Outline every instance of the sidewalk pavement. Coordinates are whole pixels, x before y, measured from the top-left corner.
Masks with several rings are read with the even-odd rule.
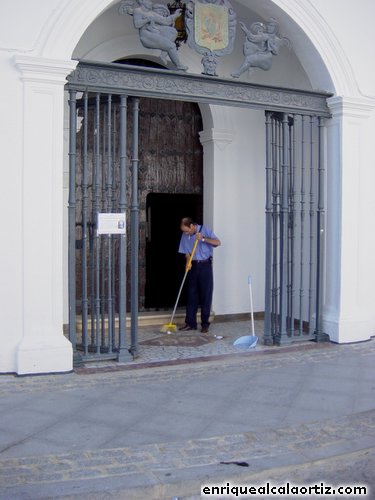
[[[67,374],[19,377],[8,375],[0,375],[0,500],[39,499],[161,499],[199,499],[201,484],[221,485],[232,484],[262,485],[268,482],[279,485],[287,481],[297,484],[364,485],[368,487],[366,499],[375,497],[375,340],[349,345],[306,342],[282,348],[259,346],[250,351],[232,351],[232,341],[227,349],[216,339],[208,344],[211,354],[202,351],[204,346],[196,347],[196,358],[192,354],[191,347],[155,347],[154,354],[140,350],[139,358],[130,364],[96,363]],[[213,325],[211,335],[235,337],[244,332],[244,322]]]

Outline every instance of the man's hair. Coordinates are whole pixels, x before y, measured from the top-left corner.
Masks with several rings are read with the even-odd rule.
[[[195,224],[195,223],[191,217],[183,217],[181,221],[181,225],[189,227],[193,224]]]

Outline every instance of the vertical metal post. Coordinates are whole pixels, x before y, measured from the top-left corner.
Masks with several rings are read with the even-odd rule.
[[[87,170],[88,166],[87,162],[88,148],[88,93],[84,92],[84,105],[83,128],[83,142],[82,146],[83,151],[82,160],[82,255],[82,334],[82,342],[85,355],[88,353],[88,306],[87,283],[87,238],[88,220],[87,216],[88,204],[88,174]]]
[[[280,125],[278,119],[274,116],[272,129],[273,133],[272,162],[272,202],[273,206],[272,217],[272,312],[271,316],[272,326],[272,335],[274,342],[279,328],[278,324],[279,322],[279,244],[280,192],[279,172],[280,158],[280,144],[281,138]]]
[[[95,229],[97,226],[98,214],[100,210],[100,193],[101,189],[100,162],[100,136],[101,132],[100,119],[100,94],[96,93],[94,144],[95,149],[94,166],[95,178],[94,182],[93,207],[93,221],[95,224]],[[96,352],[100,353],[101,323],[100,313],[101,309],[100,284],[100,248],[101,242],[100,237],[97,233],[94,238],[95,244],[94,256],[95,262],[95,316],[96,332],[95,340]]]
[[[132,358],[126,344],[126,256],[127,234],[120,234],[120,247],[119,264],[120,268],[119,297],[119,344],[118,361],[123,362]],[[126,188],[126,157],[127,135],[127,96],[122,94],[120,104],[120,135],[119,139],[120,143],[120,184],[119,207],[120,212],[126,213],[127,209]]]
[[[313,300],[314,266],[314,239],[315,229],[314,225],[315,211],[314,180],[314,159],[313,152],[314,148],[313,129],[314,118],[310,115],[310,186],[309,197],[310,195],[309,203],[310,207],[309,214],[310,233],[309,238],[309,282],[308,305],[309,330],[309,334],[312,334],[314,330],[312,322],[313,314]]]
[[[93,125],[91,129],[91,135],[92,133],[91,141],[92,147],[90,151],[91,153],[91,176],[90,207],[91,209],[89,227],[89,244],[90,266],[90,314],[91,336],[91,348],[95,343],[96,328],[95,291],[95,255],[96,247],[95,228],[96,214],[94,209],[95,199],[95,182],[96,184],[95,157],[96,153],[95,149],[96,145],[95,143],[96,133],[95,110],[91,110],[90,116],[93,121]]]
[[[303,321],[304,289],[304,241],[305,219],[305,116],[302,116],[301,131],[301,154],[300,191],[300,259],[299,302],[299,335],[302,336],[303,332]]]
[[[288,115],[284,113],[282,129],[283,133],[282,138],[282,154],[281,177],[281,200],[280,223],[280,329],[277,336],[277,344],[280,345],[290,343],[290,338],[287,333],[287,326],[286,322],[287,318],[287,288],[288,266],[287,255],[288,233],[288,181],[289,159],[289,132]]]
[[[107,97],[107,170],[106,181],[107,209],[108,213],[112,212],[112,191],[113,187],[112,168],[112,149],[111,145],[112,123],[112,97],[110,93]],[[112,353],[112,339],[113,333],[112,328],[113,324],[112,320],[113,312],[112,287],[112,237],[109,233],[107,236],[107,310],[108,352]]]
[[[314,333],[316,342],[329,340],[329,336],[323,332],[322,325],[322,312],[324,283],[324,272],[325,264],[324,260],[325,254],[325,206],[324,202],[325,180],[324,157],[323,150],[324,145],[323,136],[323,129],[322,118],[318,116],[318,196],[317,219],[317,259],[316,292],[316,328]]]
[[[290,336],[294,336],[294,327],[295,307],[294,303],[295,293],[295,181],[296,169],[295,152],[296,146],[295,142],[296,126],[296,118],[294,114],[293,116],[289,118],[289,164],[288,197],[288,282],[287,287],[288,291],[287,296],[287,308],[288,332]]]
[[[112,276],[111,280],[112,284],[112,311],[113,309],[112,318],[112,350],[117,352],[118,346],[118,340],[116,334],[116,329],[117,283],[119,276],[119,268],[118,270],[119,260],[117,254],[118,251],[119,237],[115,235],[112,239]],[[111,142],[112,146],[112,209],[115,213],[119,211],[119,201],[117,198],[117,177],[116,175],[118,170],[116,162],[116,145],[118,144],[116,134],[119,117],[116,112],[118,107],[114,104],[112,115],[112,138]]]
[[[69,161],[69,190],[68,213],[69,234],[68,239],[69,254],[68,259],[69,304],[69,339],[72,344],[73,350],[73,366],[81,365],[82,359],[77,350],[76,314],[76,185],[76,140],[77,118],[76,91],[70,91],[70,92],[69,100],[70,114]]]
[[[104,235],[99,237],[98,241],[100,246],[100,293],[101,315],[101,334],[100,345],[105,351],[106,339],[106,306],[108,305],[106,301],[106,245],[107,241]],[[101,161],[101,195],[100,212],[105,211],[106,209],[106,165],[105,161],[106,143],[106,109],[103,104],[102,119],[102,135],[101,146],[102,150]]]
[[[272,216],[273,218],[272,208],[272,128],[271,113],[266,111],[266,204],[265,208],[266,214],[266,238],[265,247],[266,251],[265,260],[265,302],[264,325],[263,343],[266,345],[272,345],[273,341],[271,329],[271,314],[272,292]]]
[[[138,164],[139,160],[138,155],[139,99],[134,97],[132,112],[132,157],[131,180],[132,189],[131,204],[131,346],[130,350],[133,355],[137,352],[138,348],[138,259],[139,237],[139,215],[138,192]]]

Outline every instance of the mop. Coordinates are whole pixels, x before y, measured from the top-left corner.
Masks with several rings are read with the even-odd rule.
[[[233,344],[234,346],[248,348],[248,349],[253,348],[257,345],[258,338],[255,334],[254,321],[253,304],[252,291],[252,287],[251,278],[252,277],[248,276],[248,281],[250,300],[251,319],[252,335],[248,335],[239,337]]]
[[[188,273],[190,269],[194,254],[195,254],[196,249],[198,242],[196,238],[193,248],[192,252],[188,261],[183,279],[180,287],[174,308],[172,314],[171,319],[169,323],[164,325],[161,329],[161,332],[172,333],[176,332],[177,328],[177,324],[173,324],[173,321],[176,311],[180,296]]]

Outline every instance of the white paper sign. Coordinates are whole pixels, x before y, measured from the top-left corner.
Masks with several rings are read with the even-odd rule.
[[[97,230],[97,234],[126,234],[126,213],[98,213]]]

